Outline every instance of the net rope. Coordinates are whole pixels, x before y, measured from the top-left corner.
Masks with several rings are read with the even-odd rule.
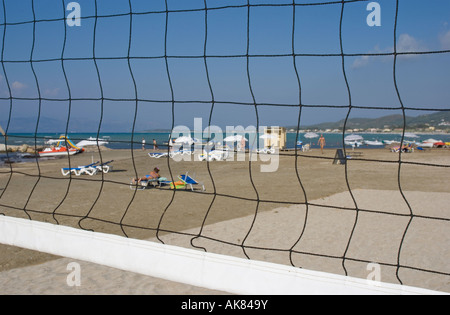
[[[368,3],[368,0],[328,1],[317,3],[267,3],[256,4],[249,0],[245,4],[227,5],[208,7],[208,0],[203,0],[204,7],[192,9],[170,9],[169,0],[164,0],[165,10],[138,12],[133,11],[133,1],[128,0],[128,12],[102,15],[98,13],[98,0],[94,1],[95,15],[83,16],[83,21],[93,21],[92,57],[66,57],[68,27],[66,23],[66,0],[55,1],[61,8],[61,18],[37,19],[35,10],[36,0],[30,0],[33,20],[8,21],[7,0],[2,0],[3,12],[1,19],[2,42],[1,63],[4,80],[9,96],[0,96],[0,101],[9,104],[9,114],[5,128],[6,135],[5,146],[16,136],[8,132],[13,121],[14,102],[18,101],[37,102],[38,112],[33,139],[36,150],[39,141],[46,138],[39,136],[42,102],[67,102],[69,115],[60,118],[66,121],[65,135],[68,135],[73,102],[90,101],[100,103],[100,118],[98,124],[97,138],[100,138],[105,110],[105,102],[125,102],[133,105],[134,109],[131,144],[141,144],[136,137],[136,123],[140,106],[147,104],[171,104],[171,129],[175,129],[177,104],[201,104],[206,112],[209,105],[209,125],[213,124],[213,115],[218,105],[237,105],[253,108],[258,131],[260,124],[259,109],[263,107],[298,107],[296,143],[300,138],[301,121],[306,108],[343,109],[347,111],[342,136],[343,144],[347,123],[354,110],[372,110],[401,111],[403,116],[402,144],[405,140],[407,111],[434,112],[448,112],[450,109],[413,107],[406,105],[397,84],[398,70],[398,58],[402,56],[425,55],[450,55],[450,50],[398,51],[398,15],[405,1],[396,0],[393,35],[394,41],[393,51],[377,53],[349,53],[345,51],[345,37],[343,25],[347,8],[355,3]],[[206,166],[212,185],[206,192],[171,190],[171,197],[161,215],[156,228],[124,223],[139,191],[134,191],[118,222],[96,217],[92,213],[103,194],[105,185],[130,185],[101,174],[100,187],[92,205],[83,216],[57,212],[66,202],[74,182],[92,181],[90,178],[69,176],[69,178],[54,177],[41,172],[41,162],[35,158],[37,174],[31,174],[15,168],[12,164],[0,170],[0,174],[8,176],[0,193],[0,215],[25,214],[28,219],[33,220],[33,216],[39,214],[51,216],[55,224],[60,224],[57,217],[71,217],[78,220],[78,228],[85,229],[84,222],[88,219],[120,227],[125,237],[134,237],[129,233],[132,229],[153,231],[160,242],[165,243],[159,234],[168,233],[188,236],[192,247],[206,251],[205,247],[196,245],[195,240],[202,239],[240,248],[247,258],[251,259],[250,249],[288,253],[291,266],[302,268],[294,262],[293,255],[303,255],[328,258],[341,262],[345,275],[350,275],[346,265],[347,261],[369,263],[373,261],[351,257],[348,253],[361,213],[372,213],[407,218],[408,222],[402,233],[396,264],[377,262],[381,265],[396,268],[396,276],[399,283],[404,284],[398,270],[407,269],[449,277],[450,273],[438,270],[420,268],[402,262],[402,247],[412,222],[419,219],[450,223],[450,218],[416,214],[403,190],[401,176],[404,165],[438,168],[446,171],[450,166],[445,164],[404,161],[400,152],[397,160],[382,160],[360,157],[357,161],[398,165],[397,182],[399,191],[409,210],[407,214],[378,211],[361,207],[355,197],[348,177],[349,163],[344,164],[345,182],[353,203],[352,207],[320,204],[310,201],[299,166],[299,159],[320,159],[331,163],[333,158],[302,153],[297,147],[294,152],[287,152],[283,155],[293,156],[300,195],[304,197],[304,202],[269,200],[262,198],[255,184],[251,158],[249,159],[248,172],[254,195],[245,197],[226,194],[219,191],[208,161]],[[400,106],[368,106],[353,103],[352,87],[347,77],[347,61],[352,57],[393,57],[392,73],[396,93]],[[296,249],[306,230],[311,207],[319,207],[354,213],[355,218],[343,255],[329,255]],[[340,58],[342,75],[344,79],[348,101],[346,105],[332,104],[306,104],[303,100],[301,72],[297,61],[299,57]],[[297,12],[308,6],[324,7],[329,6],[340,7],[339,30],[340,53],[300,53],[296,51]],[[305,207],[305,221],[299,228],[295,242],[288,248],[274,248],[262,247],[246,244],[261,210],[261,204],[300,205]],[[254,90],[251,61],[261,58],[283,58],[290,61],[296,77],[298,103],[270,103],[258,102]],[[292,8],[291,52],[274,54],[252,54],[252,13],[255,8],[280,8]],[[203,233],[212,208],[220,197],[254,203],[253,221],[240,244],[211,237]],[[226,55],[208,54],[209,32],[211,13],[235,9],[246,10],[246,54],[230,54]],[[248,87],[252,98],[251,102],[242,101],[218,100],[210,77],[209,60],[236,59],[245,61]],[[177,13],[195,13],[204,13],[204,32],[203,55],[170,55],[168,50],[169,24]],[[172,206],[177,194],[200,194],[212,197],[198,233],[191,234],[164,229],[162,223]],[[177,100],[173,83],[174,74],[169,62],[178,59],[203,61],[209,92],[209,100],[195,99]],[[132,65],[136,60],[160,60],[164,62],[171,98],[164,100],[139,97],[137,81]],[[138,16],[150,19],[155,16],[164,16],[164,54],[155,56],[136,56],[132,54],[134,19]],[[123,17],[129,18],[129,36],[127,54],[110,57],[97,56],[98,26],[99,20]],[[105,60],[114,62],[126,61],[133,89],[133,98],[113,98],[105,95],[99,62]],[[100,93],[99,97],[73,97],[68,75],[67,62],[78,62],[92,60],[97,77]],[[64,26],[64,40],[59,58],[40,59],[35,57],[36,33],[37,25],[51,22],[61,22]],[[8,49],[6,38],[8,29],[23,25],[32,25],[33,39],[28,60],[7,60],[5,56]],[[29,203],[43,179],[58,180],[67,185],[64,196],[51,212],[30,207]],[[45,65],[56,62],[60,64],[68,94],[66,98],[53,98],[43,95],[42,83],[35,69],[36,65]],[[21,64],[30,66],[38,97],[24,97],[13,95],[9,69],[10,64]],[[35,181],[23,207],[14,206],[2,202],[14,175],[24,176]],[[139,177],[133,146],[130,151],[134,176]],[[176,179],[171,158],[166,158],[171,182]],[[100,163],[106,162],[99,147]],[[69,155],[69,168],[74,166]]]

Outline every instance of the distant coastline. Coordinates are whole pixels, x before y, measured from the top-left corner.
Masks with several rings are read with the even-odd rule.
[[[420,133],[450,133],[450,109],[414,117],[408,116],[404,119],[403,115],[391,115],[375,118],[353,118],[345,119],[333,122],[325,122],[314,124],[309,124],[301,123],[299,128],[300,132],[304,131],[335,132],[342,132],[345,124],[346,132],[364,132],[368,133],[379,132],[391,132],[398,133],[403,131],[403,127],[406,121],[406,131]],[[76,119],[71,119],[69,128],[67,130],[67,125],[65,121],[44,117],[40,117],[38,129],[38,134],[63,134],[67,132],[69,134],[83,134],[87,133],[95,135],[99,132],[99,122]],[[0,124],[8,134],[25,133],[35,133],[36,129],[36,119],[31,117],[25,118],[15,118],[12,124],[8,124],[6,118],[0,119]],[[100,130],[100,134],[129,133],[132,131],[129,125],[119,122],[115,124],[102,122]],[[136,134],[155,133],[166,133],[171,132],[171,128],[160,127],[156,128],[138,128],[134,133]],[[279,124],[278,126],[286,128],[288,132],[297,132],[298,126],[286,125]],[[221,126],[224,130],[226,126]],[[229,125],[233,125],[231,121]]]
[[[402,133],[405,125],[406,127],[404,131],[424,134],[437,133],[443,134],[450,133],[450,110],[413,117],[407,116],[404,119],[403,115],[390,115],[377,118],[351,118],[347,120],[342,120],[335,122],[327,122],[301,127],[299,132],[306,131],[338,132],[342,133],[345,125],[346,132],[382,133]],[[288,126],[287,129],[291,132],[296,132],[298,126]]]

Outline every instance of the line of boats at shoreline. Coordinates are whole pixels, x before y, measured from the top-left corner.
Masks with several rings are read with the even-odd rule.
[[[91,147],[104,146],[109,144],[110,137],[106,137],[100,138],[92,137],[76,142],[76,143],[66,135],[62,135],[58,138],[51,138],[45,141],[44,147],[40,150],[30,155],[41,157],[52,157],[72,155],[78,154],[84,152],[86,147]],[[345,137],[344,140],[345,145],[354,148],[359,148],[364,146],[377,148],[376,147],[400,146],[400,140],[366,140],[362,135],[352,134]],[[418,141],[416,140],[420,137],[413,134],[406,133],[404,136],[403,145],[412,145],[419,148],[433,148],[450,147],[450,142],[445,142],[441,140],[437,140],[432,138],[426,140]],[[25,152],[19,150],[16,152]]]
[[[354,148],[356,147],[360,147],[364,145],[371,146],[383,146],[396,145],[400,145],[400,141],[396,140],[385,140],[381,141],[375,140],[366,140],[361,136],[356,134],[347,136],[344,140],[345,145],[350,146]],[[409,139],[403,141],[403,145],[414,145],[420,148],[433,148],[450,147],[450,142],[444,142],[441,140],[432,139],[432,138],[425,140],[419,142],[415,140],[408,140],[412,138],[417,138],[417,136],[410,134],[406,134],[405,137]]]

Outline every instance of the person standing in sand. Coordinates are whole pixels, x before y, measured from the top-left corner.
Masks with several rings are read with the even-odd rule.
[[[321,135],[318,141],[318,145],[320,145],[321,151],[323,155],[323,149],[326,143],[325,139],[322,134]]]
[[[145,151],[145,142],[146,144],[145,138],[142,138],[142,150]]]

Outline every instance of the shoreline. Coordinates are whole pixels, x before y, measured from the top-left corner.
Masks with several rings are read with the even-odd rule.
[[[286,256],[271,259],[265,251],[260,252],[256,247],[284,248],[298,237],[303,226],[304,208],[308,204],[310,221],[307,225],[305,243],[299,244],[298,252],[313,252],[320,248],[319,254],[338,255],[330,244],[339,239],[345,242],[346,236],[339,237],[353,225],[357,208],[361,212],[357,232],[363,238],[352,247],[352,257],[391,263],[395,262],[393,249],[389,249],[389,237],[398,239],[405,227],[403,218],[408,218],[409,210],[399,190],[400,186],[415,215],[419,217],[445,218],[431,221],[436,223],[410,235],[417,244],[423,244],[420,238],[429,239],[428,233],[439,233],[438,242],[420,249],[428,255],[428,248],[433,251],[432,260],[448,260],[450,253],[446,221],[449,217],[450,189],[446,170],[450,165],[450,149],[432,149],[427,151],[402,154],[402,164],[398,164],[399,154],[385,149],[357,149],[363,154],[348,161],[347,166],[333,164],[336,149],[325,149],[323,154],[316,148],[308,152],[300,152],[297,156],[291,152],[282,152],[279,157],[279,167],[274,173],[260,173],[260,167],[269,162],[260,160],[249,162],[247,153],[245,161],[191,162],[149,158],[149,151],[120,149],[101,151],[103,161],[113,160],[113,170],[106,174],[66,177],[61,174],[61,167],[67,167],[68,158],[41,161],[32,163],[12,164],[12,175],[9,167],[0,169],[0,213],[7,215],[54,223],[91,230],[141,239],[153,239],[157,236],[190,247],[190,241],[176,236],[188,231],[195,234],[201,232],[210,238],[200,240],[213,247],[226,241],[239,245],[250,231],[246,242],[252,255],[286,263]],[[130,190],[130,180],[137,175],[142,176],[156,166],[160,167],[162,176],[176,179],[187,172],[205,185],[206,191],[174,191],[167,187],[159,187],[138,191]],[[48,255],[0,245],[0,271],[8,271],[57,259]],[[95,151],[70,157],[71,166],[85,165],[100,159],[99,152]],[[297,257],[313,269],[322,267],[315,256],[307,257],[298,253]],[[243,255],[239,246],[225,246],[226,252]],[[332,272],[342,272],[340,262],[323,268]],[[406,260],[414,265],[424,257],[414,255]],[[437,267],[440,272],[450,273],[446,264]],[[361,274],[359,267],[352,264],[352,273]],[[413,229],[425,219],[414,219]],[[439,246],[440,255],[434,253],[434,246]],[[253,218],[257,218],[254,227],[250,230]],[[212,238],[220,241],[215,245],[211,243]],[[385,248],[389,254],[389,259],[385,260]],[[351,191],[358,207],[354,206]],[[411,276],[414,281],[423,277]],[[373,229],[382,229],[381,234]],[[386,213],[378,218],[378,213]],[[376,238],[369,234],[376,233]]]

